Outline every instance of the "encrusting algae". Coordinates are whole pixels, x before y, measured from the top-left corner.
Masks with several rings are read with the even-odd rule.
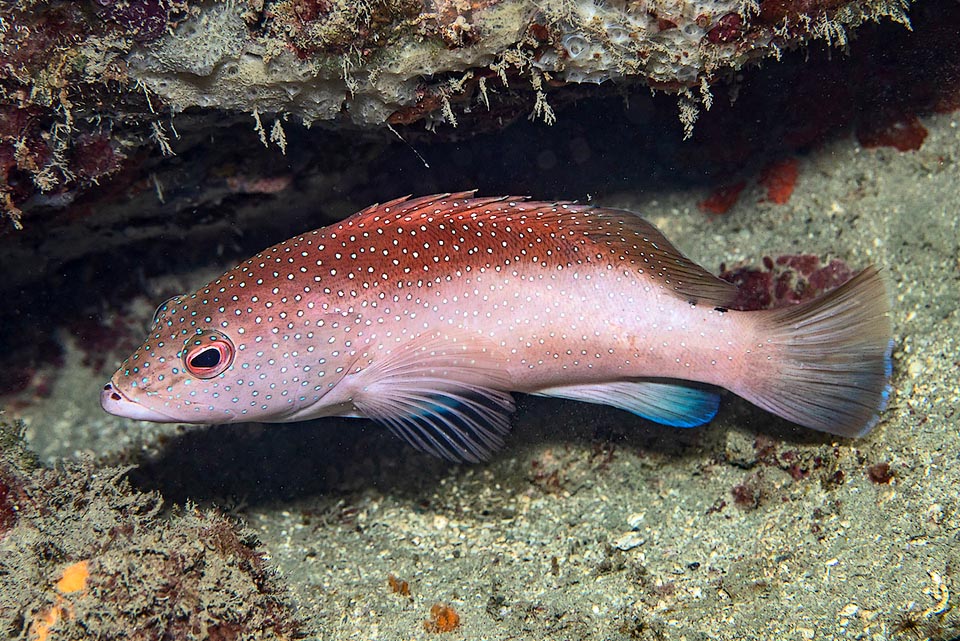
[[[38,467],[24,451],[13,427],[0,423],[0,509],[8,502],[16,515],[0,526],[0,627],[14,637],[37,641],[75,641],[92,638],[115,638],[119,633],[132,640],[170,639],[298,639],[299,621],[251,534],[214,512],[186,508],[161,517],[159,495],[134,491],[124,476],[129,469],[66,461],[55,470]]]
[[[61,577],[54,586],[59,594],[56,597],[56,604],[52,606],[37,616],[30,625],[30,639],[37,641],[47,641],[59,622],[64,619],[71,619],[75,617],[73,602],[66,596],[84,591],[90,575],[88,561],[80,561],[65,568]]]

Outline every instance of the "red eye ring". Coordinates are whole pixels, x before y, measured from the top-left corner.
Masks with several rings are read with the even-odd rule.
[[[214,330],[207,330],[187,340],[184,346],[183,355],[183,363],[186,370],[192,375],[201,379],[210,379],[219,375],[231,366],[235,353],[235,349],[231,341],[223,334]]]

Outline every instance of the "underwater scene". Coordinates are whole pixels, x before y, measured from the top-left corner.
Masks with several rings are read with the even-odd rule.
[[[960,622],[960,4],[949,0],[33,0],[0,5],[0,637],[21,640],[590,640],[958,640]]]

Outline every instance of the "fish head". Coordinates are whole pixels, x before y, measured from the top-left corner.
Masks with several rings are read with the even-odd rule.
[[[159,307],[147,339],[120,366],[101,392],[101,405],[108,413],[137,420],[186,423],[286,422],[310,413],[348,372],[355,352],[343,349],[343,329],[350,321],[337,313],[302,314],[302,310],[319,306],[314,299],[306,300],[302,291],[250,288],[229,273],[193,294],[170,299]]]

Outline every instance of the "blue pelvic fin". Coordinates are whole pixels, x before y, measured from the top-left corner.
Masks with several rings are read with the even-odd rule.
[[[505,372],[486,350],[447,334],[421,337],[397,348],[356,375],[358,387],[351,400],[359,413],[384,425],[416,449],[455,462],[477,462],[487,459],[492,451],[501,448],[510,429],[509,415],[514,409],[513,397],[507,392],[510,382]]]
[[[712,388],[691,383],[667,382],[647,379],[639,380],[616,381],[603,383],[552,387],[536,391],[536,395],[556,397],[592,403],[610,405],[655,422],[674,427],[694,427],[708,422],[716,415],[719,405],[719,393]]]
[[[495,395],[475,394],[464,395],[439,394],[430,399],[423,399],[411,413],[375,417],[376,421],[385,425],[396,435],[418,450],[455,462],[479,462],[488,458],[491,452],[501,448],[510,427],[508,415],[504,410],[504,401]]]

